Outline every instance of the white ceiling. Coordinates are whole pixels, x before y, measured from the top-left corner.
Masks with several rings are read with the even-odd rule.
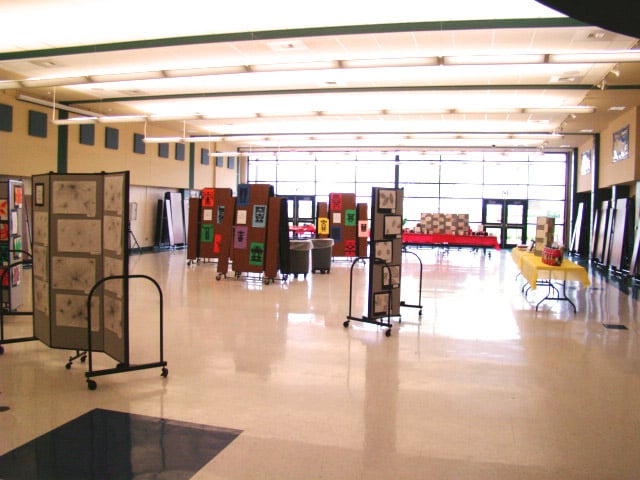
[[[153,136],[154,125],[161,123],[187,135],[212,136],[228,146],[280,150],[366,149],[405,150],[467,149],[496,147],[501,149],[572,148],[584,143],[589,130],[597,132],[621,112],[609,107],[635,107],[640,97],[640,50],[633,50],[638,40],[576,22],[530,0],[421,2],[326,1],[316,6],[285,0],[265,2],[230,2],[222,7],[208,0],[159,1],[43,0],[0,1],[3,34],[0,38],[0,88],[28,97],[64,103],[99,117],[102,122],[119,123],[113,115],[145,115],[138,120],[149,136]],[[610,56],[595,62],[573,57],[578,53],[599,54],[608,52]]]

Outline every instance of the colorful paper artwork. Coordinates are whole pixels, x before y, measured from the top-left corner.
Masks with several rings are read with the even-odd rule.
[[[358,237],[361,238],[366,238],[369,236],[369,232],[368,221],[366,220],[360,220],[362,221],[358,221]]]
[[[260,242],[252,242],[250,246],[249,253],[249,264],[255,266],[262,266],[264,262],[264,243]]]
[[[204,208],[202,212],[202,220],[206,222],[211,222],[213,219],[213,210],[209,208]]]
[[[0,220],[4,220],[4,221],[8,220],[8,200],[6,199],[0,199]]]
[[[332,215],[332,223],[335,224],[341,224],[342,222],[342,216],[341,212],[333,212]]]
[[[252,226],[258,228],[265,228],[266,224],[267,206],[265,205],[253,205],[253,211]]]
[[[23,204],[23,190],[22,186],[16,185],[14,187],[13,194],[14,204],[14,208],[21,208]]]
[[[357,217],[356,210],[352,209],[346,209],[344,213],[344,225],[347,226],[356,226],[357,221]]]
[[[330,232],[330,223],[328,218],[324,217],[319,217],[317,221],[318,227],[318,231],[316,232],[320,235],[328,235]]]
[[[214,240],[213,251],[215,254],[219,254],[221,250],[222,236],[221,234],[215,234],[214,236]]]
[[[338,225],[339,226],[331,226],[330,231],[330,236],[334,241],[334,242],[338,243],[342,241],[342,227]]]
[[[344,248],[345,256],[350,257],[356,256],[356,241],[354,240],[345,240],[344,243]]]
[[[236,214],[236,225],[246,225],[247,221],[247,210],[238,210]]]
[[[221,224],[224,222],[225,212],[225,205],[221,205],[217,207],[216,224]]]
[[[329,208],[331,211],[342,210],[343,208],[343,203],[342,194],[338,193],[331,193],[329,196]]]
[[[234,230],[234,240],[233,247],[237,249],[246,249],[247,245],[248,227],[244,226],[236,226]]]
[[[214,189],[212,188],[206,188],[202,190],[201,195],[201,203],[202,207],[213,207],[214,205]]]
[[[245,184],[242,184],[238,186],[237,204],[240,206],[245,206],[249,205],[250,198],[250,194],[249,185]]]
[[[214,235],[214,229],[212,224],[202,224],[201,227],[201,235],[200,239],[202,243],[210,243],[213,241]]]
[[[9,225],[7,224],[0,224],[0,240],[7,240],[9,236]]]

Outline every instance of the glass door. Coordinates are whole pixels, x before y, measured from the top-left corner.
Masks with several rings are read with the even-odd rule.
[[[500,199],[483,199],[482,222],[486,233],[497,237],[501,247],[506,248],[513,247],[519,244],[526,243],[526,227],[528,200]]]
[[[305,195],[291,195],[287,197],[288,222],[290,227],[303,227],[308,225],[315,226],[315,196]],[[299,233],[310,233],[301,228],[294,228],[289,231],[293,232],[295,237],[297,237]]]

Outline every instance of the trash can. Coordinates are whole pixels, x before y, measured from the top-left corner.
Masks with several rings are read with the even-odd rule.
[[[303,274],[305,279],[309,271],[309,252],[312,248],[312,242],[309,240],[290,240],[289,243],[290,247],[289,252],[289,272],[285,272],[296,276]]]
[[[332,253],[332,248],[335,241],[331,238],[315,238],[311,240],[313,246],[312,251],[312,268],[311,266],[312,273],[319,271],[323,274],[330,272]]]

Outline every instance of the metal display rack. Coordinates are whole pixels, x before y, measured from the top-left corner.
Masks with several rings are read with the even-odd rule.
[[[88,370],[85,374],[88,388],[94,391],[97,387],[97,383],[91,378],[93,377],[152,368],[161,368],[161,376],[166,378],[168,374],[167,363],[164,359],[163,348],[164,348],[163,331],[163,296],[161,288],[156,280],[146,275],[137,274],[135,275],[117,275],[105,277],[97,282],[90,291],[87,300],[87,341],[88,347],[86,351],[88,358]],[[125,324],[123,329],[125,340],[124,360],[117,364],[116,368],[97,370],[93,370],[93,355],[91,306],[94,293],[106,282],[112,280],[125,280],[127,284],[131,278],[139,278],[148,280],[153,284],[158,292],[159,298],[159,360],[155,362],[133,365],[129,361],[129,328],[128,313],[125,317]],[[115,356],[112,357],[117,360]],[[106,350],[105,353],[109,354]]]
[[[24,342],[37,340],[37,338],[33,335],[26,337],[5,338],[4,317],[7,316],[24,316],[33,315],[33,311],[12,311],[4,308],[0,306],[0,355],[4,353],[4,349],[3,345],[6,344]],[[28,265],[32,264],[30,253],[23,250],[16,251],[9,249],[8,252],[9,256],[15,252],[18,252],[29,257],[29,260],[21,260],[12,264],[13,267]],[[0,277],[0,290],[5,288],[1,285],[4,285],[5,280],[8,280],[10,270],[5,268]]]

